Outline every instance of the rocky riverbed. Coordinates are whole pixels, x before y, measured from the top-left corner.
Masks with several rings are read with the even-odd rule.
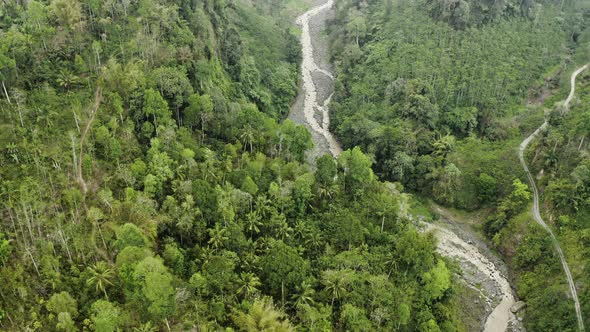
[[[308,159],[312,162],[319,156],[329,153],[336,157],[341,153],[341,147],[329,130],[330,123],[328,106],[333,92],[333,76],[328,54],[327,37],[325,32],[326,22],[333,14],[333,0],[318,1],[313,8],[297,18],[297,23],[302,29],[301,39],[302,51],[302,80],[298,97],[291,109],[289,118],[297,123],[304,124],[310,131],[313,137],[314,147],[308,154]]]
[[[514,313],[515,309],[521,309],[522,303],[517,304],[517,300],[508,278],[508,270],[504,262],[491,252],[485,242],[481,241],[475,233],[470,230],[468,225],[463,225],[455,222],[442,210],[435,207],[435,211],[441,215],[440,221],[436,223],[420,223],[425,231],[431,231],[435,233],[438,239],[438,250],[441,255],[454,259],[461,268],[460,279],[479,296],[474,299],[470,299],[474,302],[466,304],[465,310],[470,310],[470,307],[477,307],[486,314],[480,318],[480,331],[490,332],[501,331],[525,331],[520,318]]]

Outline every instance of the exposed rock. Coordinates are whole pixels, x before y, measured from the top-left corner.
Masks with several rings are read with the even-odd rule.
[[[526,307],[526,303],[523,301],[517,301],[510,309],[512,313],[516,313],[520,311]]]
[[[495,264],[493,260],[482,254],[474,244],[469,244],[451,230],[435,224],[423,224],[427,230],[434,230],[438,239],[438,250],[442,255],[456,259],[464,273],[467,284],[477,284],[483,299],[487,305],[488,311],[487,317],[483,323],[482,329],[484,332],[501,331],[507,331],[508,327],[515,324],[516,318],[510,310],[515,301],[509,282],[500,270],[499,266]]]

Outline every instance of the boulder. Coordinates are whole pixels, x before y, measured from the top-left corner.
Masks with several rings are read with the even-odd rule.
[[[518,301],[510,308],[511,312],[515,314],[520,311],[526,307],[526,303],[523,301]]]

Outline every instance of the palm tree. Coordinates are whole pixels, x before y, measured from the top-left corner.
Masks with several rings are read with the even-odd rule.
[[[184,236],[187,235],[191,236],[189,235],[193,232],[192,231],[194,225],[193,220],[191,215],[187,213],[183,213],[178,219],[176,223],[176,226],[178,230],[179,231],[181,244],[183,244]]]
[[[259,254],[268,250],[270,242],[272,241],[271,237],[265,236],[263,236],[255,240],[255,249]]]
[[[46,128],[53,128],[54,126],[53,118],[57,116],[57,112],[52,111],[48,111],[40,112],[39,110],[36,120],[37,123],[39,123]]]
[[[250,308],[247,313],[240,312],[234,317],[234,321],[240,331],[253,332],[265,331],[282,332],[291,332],[295,330],[283,313],[275,308],[271,298],[264,298],[255,300],[253,304]]]
[[[334,185],[329,185],[319,184],[317,187],[317,193],[320,200],[327,199],[331,199],[334,193]]]
[[[113,276],[113,272],[108,266],[106,262],[100,261],[94,265],[89,267],[88,268],[92,275],[86,282],[89,285],[95,285],[97,292],[101,290],[104,294],[107,301],[109,300],[108,295],[105,288],[109,285],[112,286],[113,284],[110,280]]]
[[[204,247],[202,247],[200,257],[200,263],[203,264],[210,262],[210,260],[215,253],[215,250],[208,246]]]
[[[261,270],[258,263],[260,258],[260,257],[256,255],[254,251],[256,243],[254,243],[250,240],[248,240],[248,246],[249,246],[253,247],[247,250],[243,251],[241,255],[242,267],[244,270],[253,271],[259,271]]]
[[[250,272],[240,273],[239,281],[240,287],[239,285],[238,292],[243,295],[247,298],[249,298],[259,290],[257,289],[261,284],[260,279],[253,273]]]
[[[388,276],[388,279],[391,275],[393,271],[398,269],[398,258],[396,254],[392,253],[386,257],[386,259],[385,263],[388,268],[387,278]]]
[[[222,226],[218,223],[217,222],[214,229],[210,229],[209,231],[210,239],[208,242],[214,249],[218,249],[224,245],[224,242],[228,240],[228,238],[225,234],[227,231],[227,229],[220,227]]]
[[[58,77],[55,81],[66,90],[67,90],[72,86],[80,82],[80,78],[72,73],[70,70],[66,69],[67,70],[60,70]]]
[[[310,232],[309,228],[306,222],[302,220],[298,220],[295,225],[294,228],[294,235],[295,235],[297,239],[304,239],[309,232]]]
[[[279,239],[284,240],[289,237],[290,237],[293,230],[288,224],[284,218],[277,220],[274,224],[274,234],[276,239]]]
[[[251,154],[253,150],[253,146],[254,136],[255,134],[253,128],[249,125],[247,125],[244,129],[242,134],[241,137],[240,137],[244,144],[244,152],[249,143],[250,153]]]
[[[440,156],[444,159],[446,158],[447,154],[451,152],[455,146],[456,140],[454,136],[450,135],[447,134],[436,141],[432,144],[435,151],[434,152],[435,155]]]
[[[148,322],[143,324],[138,327],[135,327],[131,330],[134,332],[156,332],[157,330],[157,328],[153,326],[152,326],[151,322]]]
[[[302,305],[311,305],[315,302],[313,298],[315,291],[311,284],[304,280],[301,285],[297,288],[297,292],[290,297],[294,300],[295,307],[298,307]]]
[[[310,247],[315,249],[319,248],[322,244],[322,238],[321,233],[314,231],[309,231],[306,235],[304,241],[307,247]]]
[[[207,180],[209,176],[210,176],[217,180],[217,175],[214,173],[216,172],[218,168],[216,164],[217,162],[217,158],[215,154],[216,153],[211,150],[206,148],[204,150],[204,156],[205,162],[201,164],[203,171],[204,180]]]
[[[256,209],[260,216],[263,218],[267,217],[271,209],[272,203],[267,197],[266,195],[260,195],[256,197],[256,201],[255,203]]]
[[[335,299],[340,299],[346,294],[347,290],[346,288],[347,284],[346,276],[345,271],[328,270],[324,272],[322,280],[325,286],[325,290],[332,296],[331,304],[333,307]]]
[[[247,229],[250,233],[250,238],[252,238],[253,234],[252,235],[253,232],[257,234],[260,232],[259,226],[263,225],[261,224],[263,223],[259,220],[261,219],[258,213],[256,212],[250,212],[246,214],[246,227]]]

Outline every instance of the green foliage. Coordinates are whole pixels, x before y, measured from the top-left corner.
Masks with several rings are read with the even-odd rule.
[[[175,290],[172,285],[172,277],[165,267],[162,263],[161,259],[152,257],[147,257],[136,265],[134,273],[135,282],[139,289],[141,298],[146,299],[147,311],[153,319],[157,320],[164,319],[175,311]]]
[[[305,152],[313,147],[311,134],[305,127],[296,125],[291,120],[287,119],[283,123],[280,128],[278,135],[280,153],[281,155],[284,148],[289,154],[285,156],[289,159],[294,159],[301,163],[304,162]]]
[[[496,195],[497,183],[495,179],[489,175],[485,173],[481,173],[478,178],[478,200],[481,202],[489,202],[493,200]]]
[[[300,285],[308,276],[310,267],[308,263],[299,255],[295,249],[279,240],[271,242],[267,253],[261,259],[261,263],[264,285],[278,295],[286,291],[293,290]]]
[[[117,239],[114,245],[120,250],[121,250],[128,246],[139,247],[144,247],[148,245],[148,241],[144,234],[135,224],[127,223],[119,227],[117,231]]]
[[[560,8],[548,3],[479,0],[451,1],[426,0],[422,1],[398,1],[378,0],[366,5],[357,1],[341,1],[336,7],[336,16],[331,27],[332,46],[331,53],[335,60],[337,77],[332,105],[331,127],[346,148],[359,147],[373,159],[375,174],[384,179],[401,182],[406,188],[434,198],[440,203],[462,208],[474,209],[489,201],[507,195],[504,189],[497,190],[495,195],[481,194],[477,190],[479,173],[484,172],[496,179],[499,188],[507,188],[512,180],[503,168],[517,168],[519,163],[509,164],[498,153],[507,153],[510,146],[503,141],[518,137],[516,125],[507,119],[513,111],[520,108],[532,82],[542,78],[549,69],[561,61],[569,25],[555,19],[561,15]],[[479,164],[483,159],[493,159],[494,165]],[[576,11],[573,4],[568,13]],[[539,34],[546,36],[543,40],[538,39]]]
[[[192,128],[200,124],[201,130],[204,134],[205,127],[208,121],[213,115],[213,103],[209,95],[205,95],[201,96],[197,94],[189,96],[189,106],[185,109],[184,114],[185,124]]]
[[[77,302],[67,291],[62,291],[62,292],[54,294],[49,299],[46,304],[47,310],[57,315],[61,313],[69,313],[70,319],[78,316],[78,309]],[[67,321],[66,317],[63,319]]]
[[[57,321],[56,327],[58,331],[74,332],[79,330],[75,327],[75,323],[72,318],[69,312],[60,312],[57,317]]]
[[[13,249],[8,239],[6,239],[4,234],[0,232],[0,260],[1,262],[4,267],[6,263],[9,257],[9,256]]]
[[[178,108],[182,106],[184,102],[193,91],[191,84],[186,75],[179,67],[162,67],[154,70],[151,76],[161,93],[174,107]]]
[[[0,330],[94,330],[98,331],[215,330],[313,330],[362,329],[374,331],[417,330],[427,317],[441,326],[455,325],[450,292],[443,291],[433,240],[415,232],[405,216],[407,198],[398,185],[379,183],[371,170],[374,150],[355,148],[344,152],[338,161],[326,155],[318,160],[316,172],[305,164],[305,154],[312,146],[311,134],[302,126],[283,119],[296,96],[301,46],[292,26],[294,9],[304,2],[253,1],[164,1],[114,2],[61,0],[50,2],[6,2],[0,15],[0,108],[0,213],[7,218],[0,231],[0,293],[6,306],[0,304]],[[442,170],[448,165],[444,160],[455,148],[452,136],[426,136],[437,144],[422,166],[413,165],[414,153],[400,151],[410,130],[390,123],[382,129],[376,119],[362,119],[363,129],[373,128],[386,153],[395,152],[386,169],[410,182],[415,169]],[[471,116],[440,117],[427,79],[413,81],[399,90],[412,96],[402,107],[406,117],[435,124],[447,120],[459,138],[474,131]],[[350,34],[351,54],[359,55],[373,32],[373,21],[361,11],[346,18],[345,28]],[[430,306],[451,314],[431,314]],[[429,273],[430,292],[423,291]]]
[[[108,299],[106,288],[113,285],[111,280],[113,277],[113,272],[108,266],[106,262],[101,261],[90,267],[88,267],[89,272],[91,273],[91,277],[86,281],[87,284],[95,286],[97,292],[102,291],[107,299]]]
[[[427,272],[423,275],[422,279],[424,283],[425,290],[432,299],[437,299],[443,296],[446,290],[450,288],[451,282],[451,277],[449,272],[443,260],[439,260],[437,264],[431,270]]]
[[[313,175],[309,174],[304,175],[299,177],[295,180],[293,188],[293,195],[294,207],[299,213],[302,217],[304,215],[310,203],[313,196],[312,187],[314,183]]]
[[[271,298],[263,298],[261,299],[257,299],[252,303],[247,312],[239,312],[234,316],[234,320],[237,326],[239,331],[252,332],[262,331],[277,332],[285,332],[294,331],[294,329],[285,317],[285,315],[274,307],[273,302]]]
[[[503,17],[528,17],[533,18],[536,14],[537,9],[534,7],[543,5],[543,1],[513,1],[507,0],[501,1],[479,0],[456,0],[452,1],[432,0],[427,1],[430,14],[437,19],[449,23],[454,27],[460,29],[473,25],[480,25],[495,22],[499,20]]]
[[[588,283],[580,280],[586,280],[589,257],[587,248],[590,225],[587,221],[590,213],[588,171],[590,164],[588,157],[587,126],[590,90],[587,71],[578,76],[575,97],[570,105],[569,112],[562,114],[557,121],[552,122],[545,133],[536,140],[535,152],[539,157],[534,159],[532,154],[527,157],[532,173],[538,175],[537,184],[541,193],[541,206],[544,217],[564,248],[565,256],[572,271],[582,308],[582,313],[586,313],[590,300]],[[575,317],[571,314],[574,310],[571,302],[562,297],[550,298],[551,294],[567,291],[567,286],[563,282],[543,283],[538,280],[556,279],[561,276],[559,263],[552,252],[550,241],[541,233],[525,238],[515,257],[518,264],[527,272],[522,278],[522,288],[534,307],[535,311],[527,322],[530,328],[547,330],[572,329],[575,324]],[[551,320],[544,316],[546,306],[551,306],[554,312],[563,319]],[[577,3],[579,12],[587,12],[587,4]],[[552,269],[534,268],[539,265],[544,266],[549,265]],[[564,84],[564,90],[569,89],[569,84]],[[554,113],[560,113],[556,106]],[[590,323],[584,315],[586,324]],[[588,32],[587,25],[584,31]]]
[[[328,155],[323,155],[316,160],[316,165],[317,169],[315,173],[316,182],[325,186],[329,185],[334,182],[336,176],[337,170],[337,165],[333,158]]]
[[[371,330],[372,326],[370,322],[367,318],[365,310],[361,308],[358,308],[350,304],[345,304],[342,309],[340,319],[347,330],[356,331],[367,331]]]
[[[513,190],[511,194],[500,201],[496,213],[487,220],[484,228],[487,234],[492,237],[502,229],[510,219],[523,210],[526,205],[531,198],[531,194],[527,185],[523,183],[518,179],[514,179],[513,184]]]
[[[120,309],[112,303],[108,301],[102,300],[98,300],[92,304],[91,309],[93,313],[91,316],[91,320],[93,321],[95,330],[97,332],[115,332],[120,322]]]
[[[156,129],[161,125],[166,126],[171,119],[171,113],[169,110],[167,102],[163,98],[160,94],[152,89],[148,89],[144,92],[143,103],[143,113],[147,118],[151,120],[153,124]]]
[[[258,191],[258,187],[254,181],[248,175],[244,180],[240,189],[245,192],[250,193],[248,194],[255,195]]]
[[[355,197],[359,197],[364,193],[364,189],[371,184],[374,179],[373,172],[371,168],[372,163],[367,156],[363,153],[359,147],[355,147],[354,149],[345,151],[340,155],[338,161],[342,166],[344,170],[344,183],[345,191]]]

